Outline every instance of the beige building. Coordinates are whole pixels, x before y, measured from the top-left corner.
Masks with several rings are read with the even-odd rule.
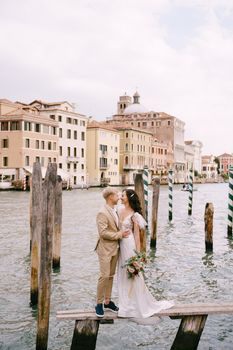
[[[153,137],[160,143],[166,145],[167,149],[167,159],[165,162],[167,165],[167,170],[172,167],[174,170],[174,176],[175,182],[183,182],[185,177],[184,140],[184,129],[185,123],[178,118],[175,117],[162,112],[149,111],[147,108],[140,104],[140,95],[136,92],[133,97],[133,101],[129,95],[120,96],[117,106],[117,114],[112,117],[107,119],[107,123],[111,124],[115,126],[124,124],[126,126],[139,128],[153,132]]]
[[[86,132],[88,119],[85,115],[75,112],[75,105],[66,101],[58,102],[48,102],[36,100],[29,104],[35,107],[44,115],[45,114],[51,119],[56,121],[59,126],[58,134],[59,140],[59,147],[58,166],[61,171],[67,175],[69,185],[74,188],[77,187],[82,187],[87,185],[86,170]]]
[[[30,175],[32,168],[34,162],[41,162],[42,167],[47,167],[48,162],[57,162],[58,158],[58,123],[47,116],[39,113],[38,109],[26,106],[19,103],[14,103],[8,100],[1,99],[0,102],[0,175],[1,179],[5,178],[9,178],[9,180],[22,180],[25,174]]]
[[[110,126],[103,123],[93,121],[88,124],[87,131],[87,172],[88,182],[90,186],[103,186],[108,184],[111,185],[120,185],[119,166],[119,156],[120,136],[118,131]]]
[[[216,162],[214,161],[215,157],[212,155],[205,155],[203,156],[202,157],[202,176],[203,174],[207,181],[209,180],[213,181],[217,180],[218,176],[217,168],[218,166]]]
[[[117,125],[114,127],[119,131],[120,135],[120,155],[119,153],[120,161],[120,177],[121,175],[120,183],[123,185],[130,185],[134,184],[134,179],[136,174],[143,171],[144,166],[147,166],[149,170],[149,182],[151,182],[152,167],[151,160],[151,153],[152,133],[146,130],[141,130],[137,128]]]

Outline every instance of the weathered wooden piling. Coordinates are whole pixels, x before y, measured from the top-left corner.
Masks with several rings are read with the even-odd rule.
[[[40,241],[41,229],[42,199],[42,179],[41,168],[40,163],[37,162],[33,164],[33,170],[31,182],[30,193],[31,198],[30,203],[30,221],[31,243],[31,284],[30,299],[31,305],[36,305],[38,302],[38,287],[39,269]]]
[[[183,317],[178,331],[172,346],[170,350],[195,350],[198,348],[198,344],[203,330],[205,325],[206,320],[208,315],[201,315],[199,316],[189,316]]]
[[[173,171],[170,169],[168,173],[168,208],[168,217],[169,221],[172,221],[173,215]]]
[[[51,281],[52,255],[53,230],[54,222],[54,207],[55,203],[54,194],[57,176],[57,168],[56,164],[49,163],[44,182],[42,185],[42,219],[41,242],[40,264],[39,285],[38,312],[37,333],[36,346],[36,350],[47,350],[49,323],[50,303]]]
[[[212,252],[213,250],[213,220],[214,208],[212,203],[206,203],[205,210],[204,220],[205,224],[205,244],[206,252]]]
[[[148,220],[148,181],[149,175],[148,166],[144,166],[143,171],[143,179],[144,193],[145,209],[145,219]]]
[[[189,176],[189,182],[188,184],[189,188],[188,186],[189,191],[188,208],[188,215],[192,215],[192,211],[193,199],[193,171],[194,170],[190,169]]]
[[[74,330],[71,348],[71,350],[95,350],[99,326],[99,321],[93,320],[86,320],[84,321],[76,321]]]
[[[152,216],[151,233],[151,237],[150,246],[155,248],[156,247],[157,235],[157,228],[158,218],[157,220],[158,210],[159,195],[160,187],[160,180],[157,176],[152,182],[153,189],[152,202]]]
[[[144,186],[143,181],[142,174],[136,174],[134,181],[135,191],[137,194],[139,198],[142,210],[142,213],[145,219],[145,207],[144,190]]]
[[[54,222],[54,229],[53,250],[53,268],[59,268],[60,266],[61,246],[61,241],[62,221],[62,178],[58,175],[57,178],[55,189],[55,201]]]
[[[233,167],[230,167],[229,172],[229,185],[228,202],[228,224],[227,229],[228,237],[232,237],[233,231]]]

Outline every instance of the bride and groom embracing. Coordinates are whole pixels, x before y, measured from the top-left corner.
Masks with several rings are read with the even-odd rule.
[[[171,308],[174,304],[172,301],[156,301],[149,291],[145,283],[142,272],[133,278],[129,278],[126,267],[126,261],[135,255],[135,251],[140,252],[140,229],[145,228],[146,222],[143,217],[139,199],[135,191],[131,189],[123,190],[121,197],[122,207],[117,213],[115,208],[119,199],[117,190],[111,187],[106,187],[102,193],[106,203],[97,215],[97,223],[99,238],[96,246],[96,250],[98,255],[100,271],[97,288],[97,304],[95,308],[97,317],[104,317],[104,310],[109,310],[118,314],[119,317],[140,318],[147,318],[157,313],[163,309]],[[114,273],[118,264],[117,276],[118,298],[118,306],[111,300],[111,296]]]

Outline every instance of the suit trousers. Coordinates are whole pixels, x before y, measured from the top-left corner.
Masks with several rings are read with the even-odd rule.
[[[108,257],[104,256],[98,255],[100,268],[100,273],[97,286],[97,304],[101,304],[106,299],[111,299],[111,294],[112,290],[113,280],[116,268],[119,253],[116,254],[116,255]]]

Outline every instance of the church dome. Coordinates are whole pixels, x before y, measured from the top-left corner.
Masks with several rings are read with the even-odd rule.
[[[142,113],[146,113],[149,111],[144,106],[140,104],[140,96],[137,90],[133,96],[133,103],[126,107],[123,113],[126,114]]]
[[[127,114],[142,113],[146,113],[149,111],[144,106],[138,103],[134,103],[125,108],[124,112],[122,113]]]

